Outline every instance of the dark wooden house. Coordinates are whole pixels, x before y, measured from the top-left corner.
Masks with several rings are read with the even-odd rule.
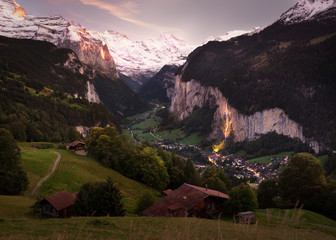
[[[52,217],[68,217],[72,216],[72,209],[75,202],[76,196],[76,192],[75,194],[71,194],[64,190],[64,191],[55,194],[47,197],[42,200],[41,201],[42,213],[46,215],[48,215]]]
[[[210,214],[221,213],[225,213],[225,203],[229,198],[229,196],[221,192],[188,184],[184,184],[161,200],[150,207],[143,212],[144,216],[159,217],[199,217],[204,218],[209,217]]]
[[[74,142],[68,144],[67,146],[70,151],[75,151],[84,150],[85,146],[85,143],[83,142],[78,141],[74,141]]]

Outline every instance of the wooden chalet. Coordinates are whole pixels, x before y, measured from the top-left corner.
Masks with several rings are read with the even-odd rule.
[[[75,151],[84,150],[85,144],[84,142],[76,141],[73,142],[68,144],[67,146],[70,151]]]
[[[144,216],[157,217],[196,217],[207,218],[210,214],[221,213],[225,213],[225,203],[229,198],[229,196],[221,192],[188,184],[185,183],[174,191],[169,194],[161,200],[150,207],[143,212]]]
[[[76,192],[75,194],[71,194],[64,190],[60,192],[53,195],[47,197],[42,200],[41,201],[42,213],[46,215],[48,215],[52,217],[68,217],[72,216],[72,209],[75,202],[76,196]]]

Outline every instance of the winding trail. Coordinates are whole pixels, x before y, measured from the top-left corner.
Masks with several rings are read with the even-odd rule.
[[[35,195],[36,193],[44,182],[47,180],[56,169],[57,166],[60,160],[61,156],[62,155],[58,152],[52,152],[54,153],[58,156],[57,157],[51,170],[45,177],[40,180],[34,188],[31,193],[31,195]]]

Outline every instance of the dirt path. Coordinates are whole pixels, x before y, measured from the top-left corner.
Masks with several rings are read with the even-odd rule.
[[[40,180],[34,188],[31,193],[31,195],[35,195],[36,193],[44,182],[48,179],[55,170],[60,160],[61,156],[61,154],[57,152],[53,152],[57,155],[57,157],[51,170],[45,177]]]

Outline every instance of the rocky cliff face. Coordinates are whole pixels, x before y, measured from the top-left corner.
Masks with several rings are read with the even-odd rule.
[[[212,131],[208,136],[208,140],[221,139],[225,139],[232,133],[236,142],[247,140],[253,140],[257,138],[262,134],[266,134],[270,132],[274,132],[288,136],[292,138],[299,138],[302,142],[309,143],[316,153],[320,151],[320,145],[315,141],[304,137],[302,131],[302,126],[290,119],[283,110],[278,108],[270,109],[255,113],[249,116],[241,114],[234,108],[230,106],[227,97],[226,99],[218,88],[202,86],[198,81],[194,80],[186,82],[181,82],[181,76],[177,76],[175,82],[175,92],[172,99],[171,106],[169,110],[176,116],[178,120],[182,120],[190,115],[195,107],[201,108],[207,106],[207,105],[212,108],[218,107],[214,114],[213,120],[211,125]]]

